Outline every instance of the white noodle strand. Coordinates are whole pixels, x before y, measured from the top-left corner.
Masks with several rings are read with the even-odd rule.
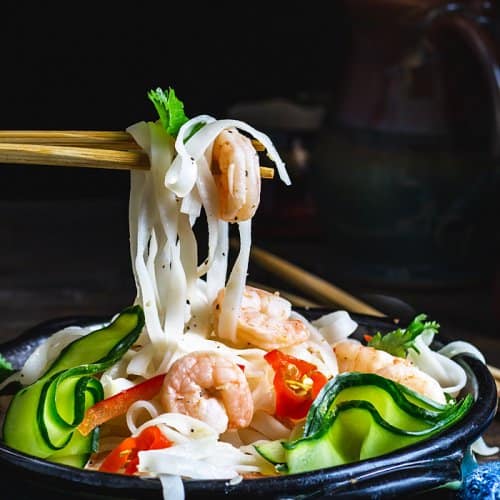
[[[144,410],[148,412],[150,418],[154,418],[158,417],[158,412],[156,408],[153,404],[148,401],[141,400],[133,403],[128,409],[126,413],[126,419],[127,425],[131,434],[133,435],[137,433],[139,426],[137,426],[135,422],[138,417],[142,412]]]
[[[226,285],[223,303],[222,302],[219,324],[220,335],[224,338],[232,343],[236,343],[236,325],[246,280],[251,246],[251,220],[249,220],[238,223],[240,238],[240,250]]]

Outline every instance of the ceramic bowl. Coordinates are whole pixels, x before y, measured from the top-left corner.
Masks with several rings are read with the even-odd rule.
[[[184,482],[186,499],[222,498],[253,499],[259,495],[268,499],[349,498],[364,496],[370,498],[381,497],[386,498],[417,495],[439,487],[438,498],[446,498],[461,481],[463,470],[471,458],[470,446],[486,429],[495,415],[497,399],[494,381],[484,364],[472,357],[463,355],[456,358],[468,373],[468,384],[465,390],[474,394],[476,402],[462,421],[433,438],[383,456],[347,465],[287,476],[244,480],[238,484],[232,485],[223,480],[188,480]],[[20,453],[0,442],[0,469],[2,473],[2,498],[30,499],[40,495],[52,499],[66,498],[91,499],[162,499],[162,488],[159,480],[82,470],[55,464]],[[0,353],[12,362],[15,368],[19,368],[36,346],[57,330],[70,325],[84,325],[100,322],[104,318],[88,317],[75,317],[51,320],[36,326],[14,340],[0,346]],[[391,330],[395,325],[389,321],[360,315],[352,315],[359,325],[357,334]],[[325,311],[305,311],[310,318]]]

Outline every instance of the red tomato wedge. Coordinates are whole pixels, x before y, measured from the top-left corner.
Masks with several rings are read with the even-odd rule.
[[[115,417],[124,414],[133,403],[139,400],[149,400],[158,394],[162,386],[165,374],[161,374],[140,383],[128,389],[124,390],[109,398],[100,401],[87,410],[83,419],[78,428],[81,434],[86,436],[96,427]]]
[[[315,365],[305,361],[286,354],[278,350],[272,350],[264,356],[267,362],[273,367],[275,374],[273,381],[276,395],[276,409],[275,413],[278,418],[298,420],[305,417],[313,401],[321,389],[326,384],[327,380],[325,375],[319,371]]]

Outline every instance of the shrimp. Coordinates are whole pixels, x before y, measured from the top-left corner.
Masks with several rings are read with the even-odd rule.
[[[166,375],[160,395],[160,400],[163,408],[168,412],[185,414],[203,421],[214,428],[217,432],[221,433],[228,429],[235,429],[247,427],[250,423],[253,416],[254,408],[251,392],[246,378],[242,369],[230,359],[219,353],[210,351],[194,351],[176,360]]]
[[[365,346],[356,341],[350,340],[345,340],[335,344],[334,349],[338,362],[339,372],[347,372],[354,371],[370,373],[374,373],[404,385],[418,393],[423,395],[440,403],[445,403],[446,401],[443,390],[437,381],[414,365],[410,360],[393,356],[385,351],[378,350],[372,347]]]
[[[245,286],[236,327],[236,335],[238,342],[242,345],[251,345],[268,351],[301,343],[309,339],[309,332],[305,324],[298,319],[290,318],[291,310],[291,303],[278,295],[250,286]],[[224,339],[223,332],[218,331],[218,320],[224,296],[224,289],[222,289],[217,296],[214,303],[215,309],[215,334]]]
[[[261,180],[258,154],[250,140],[235,128],[229,128],[221,132],[216,138],[213,145],[211,169],[215,182],[219,199],[219,218],[225,221],[232,222],[248,220],[255,214],[260,201]]]

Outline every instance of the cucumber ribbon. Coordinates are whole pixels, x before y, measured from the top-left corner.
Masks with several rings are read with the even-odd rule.
[[[12,400],[7,411],[3,427],[3,439],[8,446],[25,453],[54,462],[80,467],[85,465],[91,453],[96,451],[99,428],[94,429],[87,437],[83,435],[76,429],[82,421],[88,408],[104,398],[102,385],[95,375],[107,369],[122,357],[137,339],[144,326],[144,314],[140,306],[136,305],[125,309],[108,325],[74,341],[65,347],[43,375],[35,382],[19,391]]]
[[[259,453],[274,464],[279,471],[290,473],[298,473],[350,463],[379,456],[413,444],[433,436],[459,421],[471,407],[473,399],[470,393],[458,402],[453,401],[443,405],[435,402],[395,382],[375,374],[351,372],[337,375],[324,386],[310,407],[300,438],[288,441],[281,441],[279,446],[274,441],[259,443],[255,447]]]

